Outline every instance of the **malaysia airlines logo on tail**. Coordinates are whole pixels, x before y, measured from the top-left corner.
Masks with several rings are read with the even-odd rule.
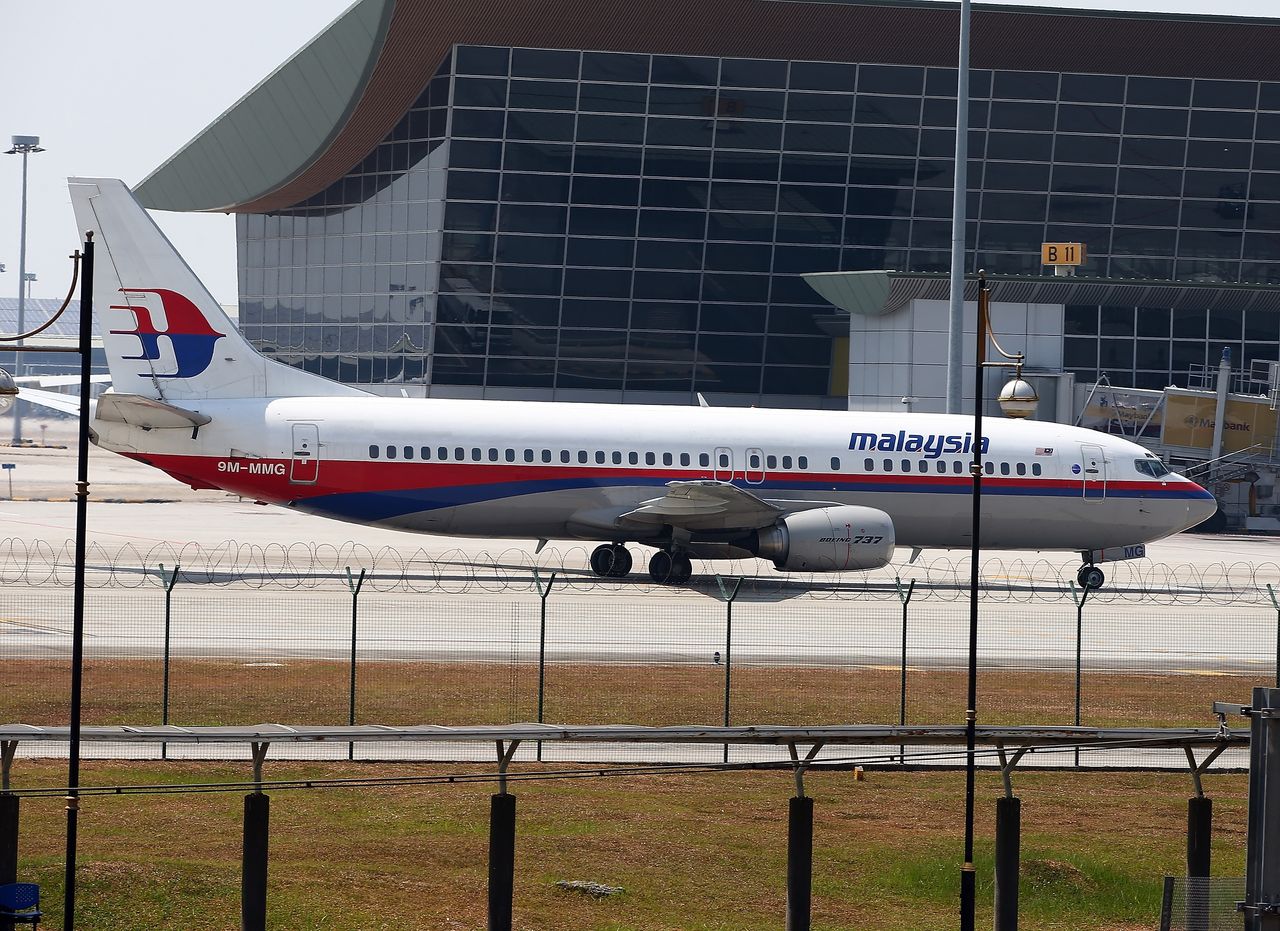
[[[157,361],[163,359],[159,338],[164,337],[169,342],[176,365],[175,372],[153,372],[156,378],[190,378],[202,374],[211,364],[216,342],[226,335],[213,330],[205,317],[192,301],[180,293],[166,289],[120,288],[121,293],[153,294],[158,296],[163,306],[166,329],[157,329],[151,317],[151,309],[145,306],[112,305],[112,310],[129,310],[134,316],[135,328],[130,330],[110,330],[111,335],[129,335],[138,337],[141,347],[141,355],[123,357],[128,360]]]

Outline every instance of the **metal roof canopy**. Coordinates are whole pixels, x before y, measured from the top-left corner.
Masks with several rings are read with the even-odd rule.
[[[1211,310],[1242,309],[1280,311],[1280,286],[1260,283],[1200,282],[1159,279],[1093,278],[1078,276],[1029,276],[988,274],[987,279],[993,301],[1017,303],[1077,304],[1172,308],[1188,307]],[[949,276],[944,273],[923,273],[874,270],[864,271],[807,273],[802,277],[821,296],[845,312],[873,317],[891,314],[916,299],[949,300]],[[976,277],[965,277],[965,300],[977,300],[978,283]]]

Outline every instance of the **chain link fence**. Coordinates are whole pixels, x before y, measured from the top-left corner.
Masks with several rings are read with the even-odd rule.
[[[229,543],[221,547],[91,552],[86,609],[85,724],[247,725],[268,722],[316,725],[501,724],[514,722],[668,724],[940,724],[964,721],[968,635],[968,563],[946,559],[897,568],[910,579],[882,573],[809,579],[775,574],[733,575],[748,565],[706,564],[689,590],[654,586],[646,580],[599,580],[585,569],[587,549],[540,554],[513,549],[483,557],[317,546],[248,547]],[[1117,564],[1106,589],[1085,594],[1048,563],[984,563],[980,603],[978,722],[985,725],[1212,726],[1212,701],[1248,702],[1252,687],[1276,682],[1280,614],[1268,583],[1280,576],[1275,564],[1201,567],[1196,577],[1149,565]],[[32,724],[64,724],[68,714],[72,559],[68,550],[1,540],[0,720]],[[355,756],[467,759],[474,746],[390,744],[356,746]],[[1080,756],[1081,765],[1186,766],[1181,752],[1137,750]],[[560,759],[665,759],[662,747],[556,745]],[[348,749],[302,745],[291,752],[320,756]],[[1044,754],[1026,762],[1072,762],[1074,754]],[[1218,765],[1246,766],[1245,755],[1231,752]],[[111,755],[119,750],[95,744],[90,752]],[[731,760],[760,755],[733,748]]]

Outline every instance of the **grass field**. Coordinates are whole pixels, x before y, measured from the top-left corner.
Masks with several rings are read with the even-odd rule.
[[[566,931],[741,931],[784,926],[786,803],[794,788],[788,771],[514,783],[518,806],[515,928]],[[488,784],[281,791],[273,792],[268,926],[279,931],[354,929],[481,929],[485,923]],[[1152,929],[1157,922],[1161,875],[1183,871],[1188,776],[1064,772],[1016,774],[1014,786],[1023,803],[1022,927],[1026,929]],[[811,772],[805,786],[815,799],[814,928],[893,931],[954,928],[962,837],[963,774],[872,772],[860,783],[849,772]],[[80,817],[79,928],[136,931],[166,928],[206,931],[237,928],[241,793],[237,793],[106,797],[84,799]],[[19,878],[41,882],[49,917],[42,927],[59,928],[65,816],[60,798],[24,799]],[[1246,776],[1210,775],[1205,788],[1215,801],[1214,874],[1243,875]],[[83,766],[83,785],[243,781],[246,764],[123,764],[95,762]],[[992,831],[998,775],[978,774],[979,926],[991,926]],[[267,779],[440,774],[442,767],[267,763]],[[64,764],[19,760],[14,787],[64,784]],[[600,901],[557,890],[555,881],[590,880],[626,888],[623,894]]]
[[[348,711],[349,666],[343,662],[303,660],[257,665],[238,660],[174,660],[170,673],[170,723],[186,725],[217,725],[283,722],[294,724],[346,724]],[[357,721],[384,724],[492,724],[536,720],[538,666],[526,663],[369,662],[358,665]],[[558,723],[717,724],[723,721],[724,668],[710,664],[553,663],[546,670],[545,720]],[[895,666],[736,665],[732,670],[731,721],[737,724],[898,723],[900,674]],[[1210,708],[1215,700],[1247,703],[1258,678],[1235,675],[1086,672],[1081,679],[1081,721],[1090,726],[1214,726]],[[982,724],[1071,724],[1074,719],[1075,679],[1070,670],[1001,668],[980,673],[979,718]],[[95,660],[85,663],[85,723],[145,725],[162,721],[162,665],[156,660]],[[50,725],[67,721],[67,662],[11,659],[0,666],[0,720]],[[907,723],[962,723],[966,680],[963,670],[907,669]]]

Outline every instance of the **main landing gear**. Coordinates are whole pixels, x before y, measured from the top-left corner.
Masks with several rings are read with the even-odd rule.
[[[690,558],[684,553],[679,551],[671,552],[664,550],[658,550],[651,558],[649,564],[649,573],[652,580],[658,584],[677,586],[686,584],[691,578],[693,570]]]
[[[1096,590],[1101,588],[1105,582],[1105,575],[1103,571],[1095,565],[1089,564],[1081,567],[1078,572],[1077,577],[1077,582],[1082,589],[1091,590]]]
[[[622,578],[629,574],[633,565],[632,557],[624,544],[602,544],[593,551],[590,557],[590,566],[594,574],[599,577]]]
[[[677,586],[686,584],[692,578],[693,568],[689,556],[681,551],[658,550],[650,559],[648,568],[651,579],[657,584]],[[602,578],[623,578],[631,572],[634,560],[624,544],[601,544],[593,550],[590,557],[590,568],[595,575]]]

